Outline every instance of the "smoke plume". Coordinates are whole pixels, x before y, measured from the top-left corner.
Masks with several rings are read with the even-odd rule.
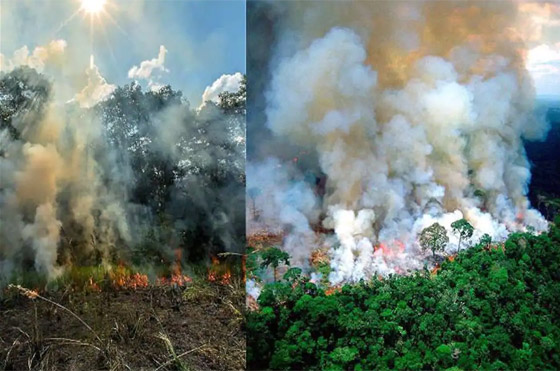
[[[248,190],[266,195],[254,201],[262,210],[258,221],[249,219],[249,230],[281,227],[286,235],[284,246],[300,265],[306,265],[312,251],[326,244],[329,249],[332,284],[371,278],[378,274],[401,273],[422,267],[426,255],[420,251],[417,238],[422,229],[437,221],[446,228],[450,239],[446,252],[456,252],[458,240],[451,230],[451,222],[465,217],[475,228],[474,242],[487,232],[495,241],[503,240],[510,232],[530,228],[540,231],[547,229],[547,223],[537,211],[531,208],[526,195],[530,177],[530,167],[522,141],[544,139],[549,127],[533,114],[534,90],[524,63],[527,37],[519,25],[527,21],[514,2],[474,2],[328,2],[302,2],[263,6],[272,19],[280,13],[273,25],[276,41],[273,48],[265,58],[269,68],[265,99],[265,129],[250,121],[249,132],[254,128],[260,138],[260,148],[249,154]],[[288,195],[298,188],[302,195],[324,193],[312,202],[296,205]],[[294,156],[298,171],[286,172],[280,164]],[[331,233],[315,232],[302,239],[317,223]],[[307,171],[314,173],[310,180],[298,187]],[[293,147],[276,145],[283,142],[289,142]],[[299,244],[289,243],[296,237]]]

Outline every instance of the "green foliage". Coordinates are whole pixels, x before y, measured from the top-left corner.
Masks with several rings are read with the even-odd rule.
[[[437,251],[443,251],[445,247],[449,241],[445,228],[438,223],[435,223],[421,231],[420,238],[420,245],[423,250],[431,250],[434,256]]]
[[[113,161],[128,172],[129,201],[148,209],[153,217],[148,234],[138,239],[142,243],[132,248],[133,262],[137,264],[161,263],[173,258],[174,251],[179,245],[183,250],[185,259],[195,263],[206,258],[209,245],[217,251],[241,249],[239,236],[244,236],[244,213],[240,211],[244,209],[244,147],[239,138],[244,138],[245,126],[244,112],[245,101],[244,92],[226,93],[219,105],[208,101],[198,113],[192,109],[182,93],[167,86],[151,91],[144,91],[136,82],[116,89],[106,101],[101,102],[92,108],[102,120],[106,142],[95,145],[95,159],[101,163]],[[172,114],[177,127],[172,137],[162,137],[162,127]],[[115,160],[106,156],[116,150],[120,155]],[[226,215],[229,223],[224,222]]]
[[[246,247],[246,270],[247,278],[250,279],[254,279],[258,277],[259,277],[261,268],[259,263],[258,260],[258,253],[255,252],[254,248],[250,247]]]
[[[475,246],[458,254],[454,262],[445,261],[436,276],[421,271],[409,276],[393,276],[383,280],[343,286],[339,292],[328,296],[321,287],[309,282],[294,283],[285,281],[265,285],[259,298],[260,310],[248,313],[247,329],[248,333],[247,352],[249,369],[349,369],[362,370],[395,368],[400,369],[560,369],[560,294],[560,229],[553,225],[548,233],[537,236],[527,233],[513,233],[505,244],[505,248],[487,248],[485,239]],[[290,278],[298,272],[290,270]]]
[[[293,283],[298,281],[301,278],[302,274],[302,268],[292,267],[287,270],[283,277],[285,281],[291,282]]]
[[[483,191],[485,190],[477,189],[474,192],[474,196],[482,198],[485,198],[486,197],[486,193]]]
[[[273,247],[265,250],[261,253],[261,257],[262,261],[261,266],[264,267],[271,266],[274,268],[276,268],[283,262],[289,266],[289,254],[277,248]]]
[[[52,85],[47,78],[31,68],[25,66],[19,67],[8,73],[0,73],[0,94],[1,98],[0,111],[0,131],[6,130],[12,139],[20,139],[21,133],[21,124],[19,130],[15,121],[24,117],[26,123],[37,123],[36,118],[40,117],[44,112],[44,108],[49,99],[52,89]],[[29,124],[25,128],[28,130],[33,129]],[[1,156],[4,148],[0,148],[0,154]]]
[[[289,258],[289,254],[275,247],[271,247],[261,252],[261,267],[265,268],[269,266],[273,268],[275,281],[277,281],[277,269],[282,262],[287,265],[290,265]]]
[[[320,283],[323,285],[328,285],[329,281],[329,276],[331,272],[332,268],[331,268],[330,264],[325,262],[320,264],[317,269],[317,273],[321,273],[321,279]]]
[[[492,240],[490,235],[488,234],[484,234],[481,238],[479,242],[479,244],[485,246],[489,246],[491,244]]]
[[[246,75],[243,75],[240,85],[239,91],[235,92],[223,92],[219,94],[220,101],[219,106],[225,113],[229,114],[246,115],[246,93],[247,79]]]
[[[474,230],[473,226],[465,219],[459,219],[451,224],[452,229],[455,234],[459,235],[458,251],[460,251],[461,241],[466,238],[470,238],[473,234]]]

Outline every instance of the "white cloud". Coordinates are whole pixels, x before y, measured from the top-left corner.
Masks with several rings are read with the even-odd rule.
[[[42,72],[48,63],[55,64],[60,63],[64,54],[67,44],[65,40],[54,40],[44,46],[38,46],[31,53],[26,45],[14,52],[12,58],[8,58],[0,53],[0,71],[10,71],[19,66],[27,66],[35,69],[40,72]]]
[[[234,74],[225,74],[221,76],[209,86],[207,86],[203,94],[202,99],[203,104],[207,101],[211,101],[219,103],[219,94],[225,92],[236,92],[239,90],[243,76],[241,73],[238,72]]]
[[[527,59],[527,63],[529,67],[535,65],[545,63],[556,62],[560,62],[560,43],[551,46],[544,44],[540,45],[529,50]]]
[[[526,66],[534,81],[537,95],[556,95],[560,96],[560,43],[550,45],[542,44],[530,49],[527,56]]]
[[[128,73],[128,77],[132,79],[142,79],[153,83],[154,75],[153,77],[154,71],[165,72],[169,72],[164,66],[166,54],[168,52],[164,45],[161,45],[159,51],[157,58],[152,59],[141,62],[139,67],[135,65],[130,69]]]

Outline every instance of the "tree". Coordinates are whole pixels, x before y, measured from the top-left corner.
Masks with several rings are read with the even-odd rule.
[[[237,92],[230,92],[226,91],[219,94],[219,105],[226,114],[237,114],[245,116],[246,112],[246,91],[247,79],[246,75],[243,75],[239,88]]]
[[[262,193],[260,189],[256,187],[252,187],[247,190],[247,194],[251,200],[251,203],[250,208],[252,220],[253,220],[257,221],[259,216],[259,211],[256,204],[256,200],[258,196]]]
[[[487,247],[491,244],[492,240],[491,236],[488,234],[484,234],[481,238],[479,243]]]
[[[258,299],[259,308],[247,314],[247,369],[344,369],[361,370],[384,369],[490,369],[560,369],[560,327],[556,319],[560,316],[560,234],[560,216],[547,233],[537,234],[517,232],[510,235],[503,250],[472,249],[454,261],[442,263],[437,275],[416,274],[387,276],[382,280],[374,279],[367,283],[347,283],[335,291],[310,282],[295,285],[289,280],[265,284]],[[290,270],[289,276],[298,271]]]
[[[261,254],[262,264],[261,262],[261,267],[265,268],[269,266],[273,267],[274,275],[274,281],[278,281],[277,274],[277,269],[281,262],[284,262],[284,264],[289,265],[290,264],[289,259],[289,254],[277,248],[273,247],[263,251]]]
[[[473,226],[465,219],[464,218],[456,221],[451,224],[452,229],[455,234],[459,235],[459,239],[457,251],[458,252],[460,251],[461,241],[466,238],[470,238],[473,234],[474,230]]]
[[[29,131],[30,127],[22,127],[22,123],[17,120],[25,117],[25,123],[32,123],[36,124],[43,113],[45,105],[51,97],[52,89],[52,85],[46,77],[28,66],[19,67],[8,73],[0,73],[0,130],[7,130],[12,140],[19,140],[23,130]]]
[[[296,282],[301,278],[302,274],[302,269],[297,267],[293,267],[289,269],[288,269],[286,273],[284,274],[283,278],[287,281],[291,283],[295,283]]]
[[[443,251],[446,245],[449,241],[445,228],[436,222],[423,230],[420,235],[420,245],[424,251],[428,250],[432,251],[434,258],[436,251]]]
[[[108,163],[128,176],[129,181],[123,183],[132,204],[146,206],[154,217],[178,221],[173,230],[173,238],[185,250],[187,258],[194,261],[205,259],[209,248],[213,254],[225,251],[242,251],[245,228],[245,181],[244,176],[245,162],[245,110],[244,86],[238,92],[226,94],[219,104],[208,102],[201,111],[194,111],[181,92],[166,86],[154,91],[143,91],[140,85],[133,83],[116,89],[110,98],[94,107],[104,123],[106,143],[98,148],[96,161]],[[161,240],[153,243],[167,244],[172,237],[159,232],[153,234]],[[108,157],[114,153],[119,155],[114,160]],[[111,182],[116,177],[107,177],[107,182]]]

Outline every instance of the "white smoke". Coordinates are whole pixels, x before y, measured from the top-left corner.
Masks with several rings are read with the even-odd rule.
[[[38,271],[46,272],[49,277],[54,277],[62,271],[56,265],[57,253],[57,249],[60,236],[60,228],[62,224],[56,217],[56,211],[51,204],[44,204],[37,207],[34,223],[26,225],[22,231],[22,235],[25,240],[29,239],[35,253],[35,266]]]
[[[237,92],[240,88],[243,77],[241,73],[238,72],[234,74],[224,74],[214,81],[211,85],[206,87],[204,92],[202,96],[202,105],[204,105],[206,101],[211,101],[216,103],[220,103],[219,95],[224,92],[229,92],[233,93]]]
[[[388,5],[367,2],[351,4],[357,8],[339,16],[326,5],[300,4],[285,24],[297,28],[280,35],[267,94],[267,125],[275,135],[297,144],[316,154],[321,172],[327,176],[323,206],[305,213],[315,215],[323,213],[322,226],[333,231],[337,241],[330,244],[331,284],[370,278],[378,274],[401,273],[422,267],[425,254],[420,251],[417,238],[422,229],[437,221],[446,228],[450,238],[447,253],[457,251],[458,237],[453,234],[451,223],[464,217],[476,228],[475,235],[463,245],[475,242],[486,232],[496,241],[503,240],[510,232],[531,227],[538,231],[546,230],[548,224],[536,210],[531,209],[526,195],[530,176],[530,166],[524,152],[522,139],[541,139],[547,134],[547,124],[534,120],[532,113],[534,93],[529,75],[520,62],[519,44],[510,38],[495,39],[496,30],[486,31],[485,16],[470,32],[479,34],[468,37],[435,16],[435,10],[455,10],[460,22],[468,22],[468,9],[454,4],[428,4]],[[267,195],[261,201],[275,199],[275,193],[283,194],[291,183],[259,184]],[[452,35],[447,39],[412,37],[421,29],[444,28]],[[379,7],[400,14],[415,15],[411,25],[408,17],[390,14],[394,19],[381,19],[379,15],[372,15],[373,22],[360,13],[371,14]],[[507,4],[481,6],[484,11],[499,15],[503,26],[508,22]],[[309,257],[321,238],[315,235],[299,246],[299,255]],[[249,185],[256,184],[271,174],[256,171],[247,175]],[[273,202],[269,214],[281,215],[292,205]],[[294,19],[302,16],[309,22],[298,26]],[[390,23],[384,33],[373,25]],[[275,217],[261,222],[279,226]],[[309,218],[300,225],[314,224]],[[322,32],[330,24],[336,26]]]
[[[247,164],[246,175],[251,181],[247,188],[247,233],[251,234],[274,226],[277,233],[285,229],[291,231],[283,246],[290,252],[293,262],[304,266],[308,257],[308,251],[302,247],[314,241],[314,234],[309,223],[318,219],[317,199],[312,190],[302,177],[293,178],[294,169],[280,163],[275,159],[269,159],[261,163],[255,164]],[[266,200],[265,204],[253,204],[259,200]]]
[[[246,285],[246,292],[248,296],[250,296],[256,300],[260,295],[261,289],[255,281],[251,279],[248,279]]]
[[[87,84],[80,92],[76,94],[75,99],[80,105],[82,107],[89,108],[102,101],[108,98],[112,92],[116,89],[115,85],[107,83],[104,77],[100,73],[98,67],[94,64],[92,59],[90,66],[86,71],[87,79]]]

